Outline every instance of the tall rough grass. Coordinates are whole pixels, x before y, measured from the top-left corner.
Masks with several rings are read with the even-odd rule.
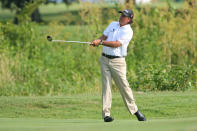
[[[102,9],[89,3],[85,4],[87,8],[80,10],[81,25],[71,26],[66,26],[55,21],[51,22],[48,26],[43,26],[32,23],[27,20],[18,25],[14,25],[10,23],[0,24],[0,95],[59,95],[71,93],[92,92],[100,92],[101,88],[100,68],[98,60],[101,53],[101,47],[96,48],[85,45],[78,44],[52,43],[46,41],[46,36],[51,35],[56,39],[74,40],[85,41],[90,41],[100,36],[105,28],[111,21],[118,20],[119,15],[116,11],[128,8],[133,9],[135,14],[135,21],[132,27],[134,31],[134,36],[128,48],[128,56],[126,57],[128,74],[127,74],[129,82],[132,88],[139,90],[185,90],[197,87],[197,76],[196,72],[197,64],[197,40],[196,36],[197,32],[197,9],[189,7],[187,3],[179,10],[175,9],[170,6],[165,8],[159,8],[145,7],[137,8],[130,4],[126,5],[117,5],[113,8],[106,8]]]
[[[136,78],[136,82],[130,84],[134,85],[137,84],[139,89],[141,87],[151,89],[151,87],[155,90],[184,90],[190,88],[193,80],[193,86],[196,87],[196,80],[197,72],[196,74],[197,52],[197,42],[196,35],[197,31],[196,27],[197,23],[197,15],[196,8],[191,8],[188,3],[184,3],[183,9],[175,9],[169,4],[168,8],[150,8],[146,7],[140,9],[140,11],[135,10],[137,18],[135,23],[133,27],[134,31],[134,48],[128,52],[132,53],[130,58],[131,64],[131,69],[134,66],[139,66],[134,68],[136,74],[133,76]],[[149,86],[150,83],[153,83],[154,85]],[[143,71],[143,74],[139,73]],[[145,78],[146,82],[143,80]]]

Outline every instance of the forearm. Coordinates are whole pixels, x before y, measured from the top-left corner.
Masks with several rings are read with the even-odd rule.
[[[122,44],[118,41],[103,41],[102,45],[115,48],[118,47],[120,47]]]
[[[122,44],[118,41],[104,41],[108,38],[106,37],[108,36],[102,35],[99,39],[103,41],[102,45],[115,48],[118,47],[122,46],[120,45]]]
[[[119,41],[104,41],[108,38],[106,37],[108,36],[102,35],[100,38],[93,41],[92,40],[92,45],[95,46],[99,46],[99,45],[101,42],[102,40],[102,45],[114,48],[119,47],[122,45]]]

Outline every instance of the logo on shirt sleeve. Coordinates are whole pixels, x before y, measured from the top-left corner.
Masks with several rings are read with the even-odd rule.
[[[114,27],[111,31],[110,29],[110,32],[115,32],[116,29]]]

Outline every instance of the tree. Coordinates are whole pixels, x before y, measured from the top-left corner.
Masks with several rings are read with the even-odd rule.
[[[126,3],[128,3],[132,2],[133,6],[134,5],[137,3],[135,1],[137,0],[126,0]]]
[[[78,2],[78,0],[63,0],[63,1],[66,5],[70,5],[74,2]]]
[[[195,0],[187,0],[188,3],[190,7],[194,8],[195,6],[195,2],[196,4]]]
[[[40,13],[38,8],[39,4],[40,4],[46,0],[36,0],[36,2],[32,0],[3,0],[2,2],[1,0],[2,6],[2,8],[7,8],[13,10],[15,10],[16,14],[15,13],[14,23],[16,23],[17,25],[18,21],[18,17],[16,16],[20,15],[23,10],[27,4],[32,3],[34,4],[32,4],[34,7],[31,6],[31,8],[29,12],[27,11],[25,12],[29,14],[27,15],[30,15],[32,21],[40,22],[42,21],[41,18]]]

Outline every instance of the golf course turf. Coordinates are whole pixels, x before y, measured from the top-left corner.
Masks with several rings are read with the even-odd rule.
[[[119,93],[113,93],[113,101],[111,113],[115,119],[112,123],[107,123],[103,122],[101,115],[101,98],[100,94],[76,94],[64,96],[34,96],[24,97],[20,96],[0,97],[0,131],[12,131],[10,130],[19,131],[33,130],[46,131],[54,130],[75,131],[104,131],[111,130],[115,131],[140,130],[148,131],[147,130],[180,131],[193,131],[197,130],[197,98],[196,91],[188,91],[184,92],[134,92],[135,99],[141,112],[145,114],[147,118],[147,122],[138,122],[135,116],[131,116],[128,112],[125,106]]]
[[[116,120],[113,122],[109,123],[105,123],[101,120],[85,119],[78,119],[80,120],[74,119],[65,120],[49,119],[33,119],[3,118],[0,119],[0,130],[9,131],[30,131],[32,130],[39,131],[88,131],[127,131],[131,130],[136,131],[136,130],[151,131],[194,131],[197,129],[197,117],[193,117],[195,118],[174,119],[155,119],[149,120],[145,122],[139,122],[135,120]]]

